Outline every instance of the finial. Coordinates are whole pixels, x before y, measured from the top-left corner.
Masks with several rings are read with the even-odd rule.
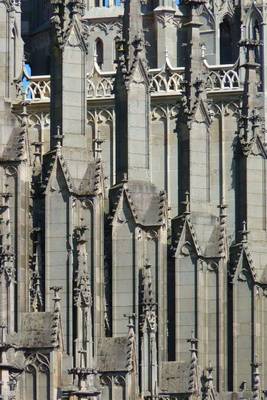
[[[204,397],[203,395],[203,400],[209,400],[212,398],[213,384],[213,378],[212,374],[213,368],[211,364],[211,361],[209,361],[209,365],[206,369],[206,376],[203,371],[203,375],[204,381],[203,380],[204,386],[203,391]]]
[[[6,339],[6,334],[7,326],[6,322],[2,321],[1,325],[0,326],[0,330],[1,344],[4,344]]]
[[[213,376],[212,371],[213,373],[213,367],[211,363],[211,361],[209,361],[209,364],[207,368],[207,374],[208,388],[209,390],[213,389]]]
[[[62,134],[61,127],[60,125],[57,125],[57,133],[54,137],[57,141],[56,148],[60,148],[62,144],[62,142],[64,135]]]
[[[242,224],[243,226],[241,233],[242,237],[242,243],[247,243],[248,239],[248,235],[249,231],[247,229],[247,224],[245,220],[244,220]]]
[[[137,314],[133,313],[131,314],[124,314],[123,316],[126,318],[128,318],[128,325],[127,325],[130,330],[132,327],[132,330],[135,326],[135,322],[134,324],[136,315]]]
[[[54,287],[50,287],[50,290],[54,292],[54,296],[52,300],[54,301],[54,312],[59,312],[60,310],[60,303],[61,299],[59,295],[60,290],[62,290],[62,287],[58,286],[52,286]]]
[[[87,351],[85,349],[81,348],[78,352],[80,356],[80,366],[81,368],[85,366],[85,362],[84,362],[86,359]]]
[[[128,176],[127,172],[123,172],[123,175],[122,182],[124,182],[124,183],[128,182]]]
[[[209,359],[209,364],[207,368],[207,370],[210,376],[212,376],[213,367],[210,360]]]
[[[259,368],[261,365],[261,364],[258,360],[257,355],[255,355],[255,357],[254,361],[251,365],[253,369],[253,381],[252,386],[253,396],[253,400],[260,400],[260,390],[261,382],[260,377]]]
[[[181,203],[185,205],[185,208],[184,215],[189,215],[190,213],[190,195],[189,191],[186,191],[185,194],[185,200]]]
[[[240,400],[244,399],[244,393],[247,389],[247,382],[245,381],[243,381],[240,386]]]
[[[25,120],[25,119],[28,115],[27,108],[28,103],[29,105],[29,101],[27,99],[27,90],[25,89],[23,93],[24,98],[23,99],[22,104],[21,102],[22,106],[22,111],[21,115],[23,119],[23,123]]]
[[[191,332],[191,336],[188,340],[187,338],[187,342],[191,344],[191,348],[190,351],[192,352],[196,352],[197,354],[196,344],[197,346],[198,340],[199,339],[195,338],[194,334],[194,330],[192,330]]]
[[[224,203],[224,198],[222,198],[221,203],[217,206],[219,209],[220,217],[226,217],[226,209],[228,208],[227,204]]]
[[[169,61],[169,54],[168,49],[165,49],[165,58],[166,62]]]
[[[93,141],[95,145],[95,146],[94,150],[96,154],[100,157],[102,152],[102,148],[101,146],[104,141],[104,140],[100,138],[100,132],[98,129],[97,134],[97,136]]]
[[[204,61],[206,58],[206,52],[207,48],[205,43],[202,43],[201,46],[201,57]]]
[[[147,269],[151,269],[151,264],[148,259],[148,258],[145,259],[144,268]]]

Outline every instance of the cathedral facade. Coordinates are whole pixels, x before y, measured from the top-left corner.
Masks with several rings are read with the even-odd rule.
[[[266,0],[133,0],[116,1],[84,0],[0,0],[0,398],[4,400],[169,400],[264,399],[267,395],[267,159],[266,133],[267,103],[267,5]]]

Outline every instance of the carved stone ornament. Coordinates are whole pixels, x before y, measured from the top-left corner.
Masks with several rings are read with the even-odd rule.
[[[207,270],[211,272],[216,272],[218,269],[218,263],[217,263],[213,261],[207,264]]]
[[[89,22],[87,26],[89,36],[92,32],[96,32],[101,31],[105,33],[105,35],[107,35],[111,32],[115,32],[116,34],[120,34],[122,30],[122,22],[117,20],[112,20],[108,22],[99,22],[95,23],[92,21]]]
[[[80,46],[87,50],[87,44],[88,30],[85,24],[81,21],[81,17],[83,13],[83,2],[79,0],[75,1],[69,1],[67,5],[63,2],[55,0],[51,0],[52,10],[52,15],[51,22],[54,29],[55,36],[57,44],[60,48],[64,48],[65,44],[69,41],[70,46]]]
[[[111,386],[112,384],[112,377],[107,375],[104,375],[100,376],[100,384],[103,386]]]
[[[115,385],[122,386],[124,386],[126,382],[125,381],[125,377],[122,376],[122,375],[118,375],[114,377],[114,381]]]
[[[246,282],[248,279],[248,271],[246,269],[242,269],[238,275],[238,280],[244,282]]]
[[[25,371],[30,372],[31,372],[31,367],[34,366],[41,372],[45,373],[49,372],[49,368],[50,368],[49,364],[49,360],[48,357],[41,353],[32,353],[26,358],[25,365]]]
[[[185,256],[189,256],[190,252],[192,251],[192,247],[191,243],[187,241],[188,242],[185,242],[181,249],[181,254]]]
[[[176,28],[180,27],[181,23],[177,18],[178,17],[175,17],[174,13],[164,13],[164,14],[156,16],[156,20],[165,28],[169,26],[178,27]]]
[[[19,2],[14,0],[0,0],[0,3],[3,3],[6,7],[8,12],[14,11],[15,7],[15,6],[19,4]]]
[[[8,262],[3,261],[1,265],[0,266],[0,275],[4,275],[6,279],[8,285],[12,284],[10,283],[15,283],[16,277],[16,270],[13,262],[13,258],[12,256],[12,260]]]
[[[86,271],[84,271],[78,276],[77,280],[76,287],[74,290],[74,303],[76,306],[89,307],[92,305],[92,299],[89,275]]]

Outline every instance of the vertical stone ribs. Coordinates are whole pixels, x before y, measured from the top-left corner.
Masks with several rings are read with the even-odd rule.
[[[74,262],[75,260],[73,299],[76,308],[75,327],[77,340],[76,341],[76,364],[77,366],[78,354],[79,351],[84,353],[84,360],[82,365],[88,367],[92,368],[93,358],[92,345],[93,347],[92,338],[92,318],[91,311],[93,299],[92,295],[90,279],[88,268],[87,256],[87,241],[85,234],[88,229],[87,225],[85,225],[82,218],[81,220],[80,226],[76,227],[74,231]]]
[[[157,313],[154,295],[152,285],[152,279],[151,266],[147,260],[143,268],[140,272],[140,314],[139,318],[140,332],[140,347],[141,367],[140,371],[141,389],[142,394],[151,396],[152,398],[158,394],[157,367],[157,355],[158,351],[157,346],[157,339],[156,335],[157,331]]]

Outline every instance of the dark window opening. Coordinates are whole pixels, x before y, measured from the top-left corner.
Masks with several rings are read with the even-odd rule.
[[[99,66],[101,70],[102,68],[104,56],[103,43],[103,41],[102,40],[98,38],[96,41],[96,59],[98,66]]]
[[[259,46],[255,46],[254,55],[255,53],[255,62],[260,65],[257,71],[258,79],[258,90],[261,92],[263,88],[263,71],[262,67],[263,57],[263,47],[260,45]],[[262,38],[262,34],[261,27],[257,19],[253,23],[252,28],[252,39],[258,41],[261,45]]]
[[[261,38],[260,29],[258,21],[256,20],[253,26],[253,32],[252,30],[253,39],[259,41],[260,43]],[[257,46],[255,48],[255,61],[256,63],[260,63],[261,61],[260,52],[260,48],[261,47]]]
[[[117,62],[119,58],[119,43],[120,39],[119,37],[115,37],[114,42],[114,58],[115,62]]]
[[[230,64],[234,62],[234,58],[233,49],[234,45],[233,40],[233,34],[231,24],[228,18],[226,17],[220,25],[220,64]]]

